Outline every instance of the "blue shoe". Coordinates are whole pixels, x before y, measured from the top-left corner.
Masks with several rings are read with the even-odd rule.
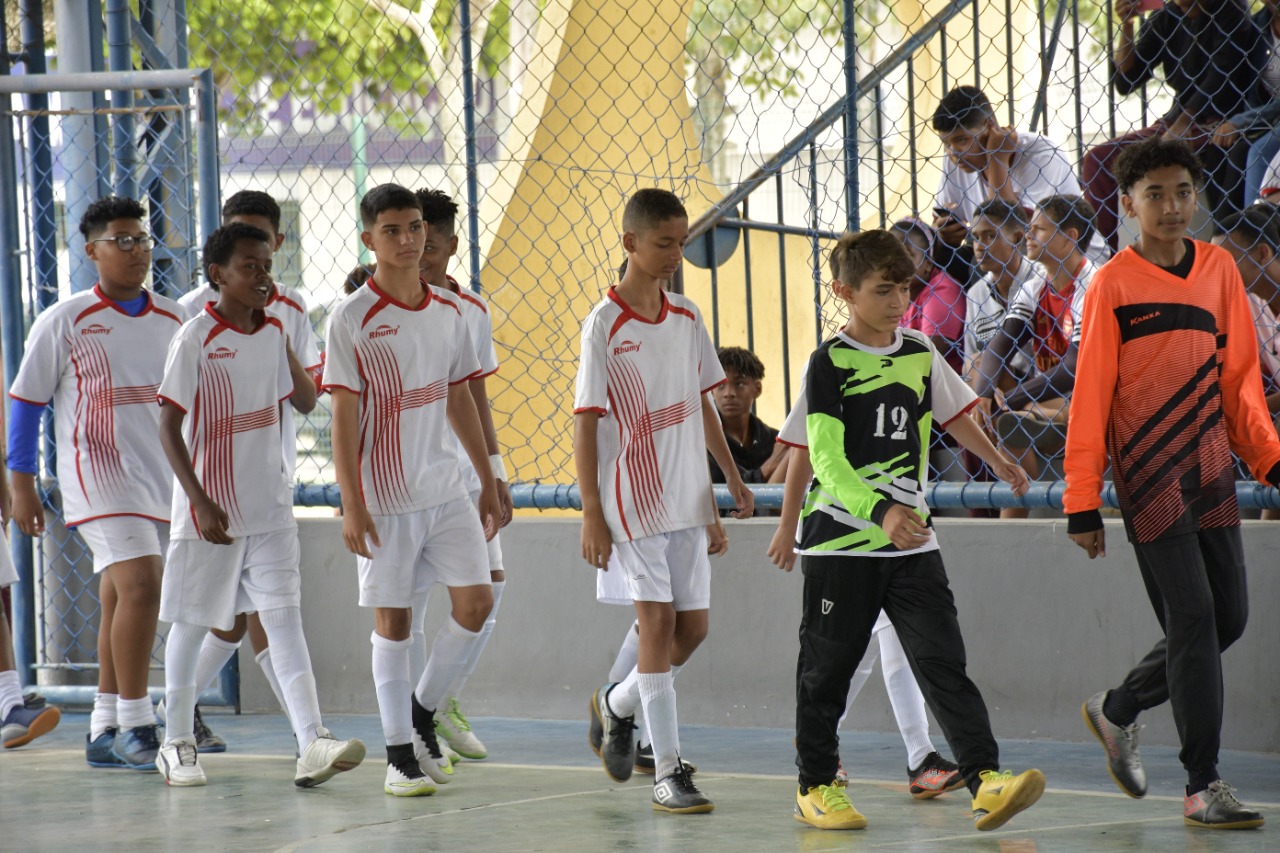
[[[110,727],[96,739],[91,740],[91,735],[86,733],[86,761],[91,767],[108,768],[123,768],[127,766],[123,760],[114,752],[114,744],[117,732],[116,727]]]
[[[20,705],[14,707],[0,724],[0,737],[4,748],[20,747],[53,730],[59,724],[61,713],[58,708],[51,706],[35,709]]]
[[[160,747],[157,729],[158,725],[152,724],[117,732],[113,748],[115,755],[120,758],[124,766],[130,769],[147,772],[157,772],[156,759]]]

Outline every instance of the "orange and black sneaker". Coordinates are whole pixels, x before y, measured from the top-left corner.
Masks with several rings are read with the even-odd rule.
[[[1205,790],[1186,796],[1184,802],[1184,823],[1190,826],[1213,829],[1253,829],[1263,826],[1265,821],[1261,813],[1243,806],[1235,796],[1233,788],[1220,779],[1209,785]]]
[[[936,797],[943,793],[963,787],[965,783],[957,765],[949,761],[936,752],[930,752],[916,769],[908,769],[909,791],[915,799],[927,799]]]

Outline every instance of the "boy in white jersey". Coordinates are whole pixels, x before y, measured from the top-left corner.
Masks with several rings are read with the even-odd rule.
[[[478,412],[492,475],[495,479],[502,511],[499,528],[510,523],[513,507],[504,464],[493,421],[485,380],[498,371],[499,365],[493,338],[492,320],[486,303],[478,294],[463,289],[446,270],[457,250],[456,221],[459,206],[443,191],[420,189],[415,193],[421,205],[425,240],[419,267],[420,276],[426,284],[448,290],[457,297],[480,369],[467,385]],[[489,569],[493,592],[493,605],[469,660],[447,693],[443,713],[436,718],[437,735],[457,754],[469,759],[485,759],[488,753],[482,741],[472,732],[470,724],[460,707],[458,698],[474,670],[493,631],[505,587],[505,572],[499,535],[495,535],[487,543]],[[411,672],[416,676],[425,668],[426,650],[423,620],[430,590],[425,590],[414,600]],[[479,498],[480,481],[460,441],[454,442],[463,478],[473,502]]]
[[[23,532],[36,537],[44,531],[43,507],[36,491],[36,449],[40,410],[51,401],[55,404],[58,479],[67,526],[78,529],[93,555],[95,573],[100,575],[99,682],[85,755],[89,765],[154,771],[158,745],[155,712],[147,693],[150,658],[155,636],[172,479],[157,437],[159,414],[153,400],[163,374],[163,352],[180,327],[182,310],[174,301],[142,289],[150,270],[153,239],[144,229],[145,209],[135,200],[111,197],[90,204],[80,224],[88,255],[97,267],[99,281],[91,291],[76,294],[46,309],[31,328],[22,364],[11,388],[9,467],[13,473],[14,517]]]
[[[495,534],[501,510],[476,409],[466,383],[480,371],[457,297],[420,281],[419,262],[425,237],[420,204],[412,191],[392,183],[373,188],[361,201],[362,241],[376,255],[378,274],[337,306],[329,318],[323,388],[332,394],[334,467],[343,497],[343,531],[346,548],[359,556],[360,606],[375,608],[372,666],[389,763],[383,791],[395,797],[434,794],[428,775],[437,782],[449,780],[436,738],[434,717],[476,647],[493,602],[485,540]],[[410,690],[412,600],[438,580],[450,589],[452,616],[441,628],[415,690]],[[482,481],[477,508],[469,499],[451,444],[453,428]]]
[[[666,294],[661,285],[678,271],[688,233],[687,213],[674,193],[646,188],[632,195],[623,213],[623,245],[629,257],[625,274],[584,321],[575,403],[575,460],[583,509],[582,554],[590,564],[603,571],[615,555],[614,571],[624,571],[639,620],[638,667],[620,683],[603,685],[591,698],[593,725],[601,730],[601,760],[612,779],[624,781],[635,766],[634,713],[642,704],[656,760],[653,809],[679,813],[710,812],[715,806],[697,789],[680,759],[674,676],[707,634],[710,583],[705,527],[717,520],[711,502],[707,449],[726,473],[737,507],[734,517],[750,517],[755,503],[733,463],[715,407],[705,394],[725,379],[723,370],[695,304],[681,295]]]
[[[287,711],[287,703],[271,663],[271,652],[260,620],[255,613],[238,614],[230,631],[211,630],[204,641],[197,670],[197,695],[211,685],[227,662],[238,650],[247,631],[255,657],[282,708]],[[317,337],[311,323],[305,298],[301,293],[278,282],[273,282],[274,290],[265,309],[267,315],[280,321],[293,351],[304,368],[318,384],[321,365]],[[279,204],[268,193],[256,190],[241,190],[227,198],[222,209],[222,224],[242,223],[256,227],[267,233],[273,253],[278,252],[285,239],[281,226],[282,213]],[[296,431],[293,418],[293,404],[282,409],[282,444],[289,482],[293,482],[296,457]],[[199,315],[208,303],[218,301],[218,294],[208,283],[182,296],[179,300],[189,318]],[[225,752],[226,742],[213,733],[205,723],[197,705],[195,712],[195,733],[199,753]]]
[[[366,747],[358,740],[338,741],[321,724],[315,681],[301,626],[298,529],[292,513],[292,486],[281,443],[281,403],[290,399],[304,414],[315,406],[316,386],[287,344],[282,324],[264,313],[275,288],[270,276],[272,251],[266,231],[237,223],[214,230],[203,249],[205,273],[219,298],[184,326],[171,344],[158,396],[161,410],[160,439],[175,475],[172,537],[162,587],[161,618],[172,623],[166,650],[167,736],[156,761],[167,783],[174,786],[205,785],[205,773],[198,763],[193,725],[197,684],[196,667],[203,640],[211,626],[227,629],[247,604],[258,612],[275,649],[275,666],[300,751],[294,785],[310,788],[362,762]]]

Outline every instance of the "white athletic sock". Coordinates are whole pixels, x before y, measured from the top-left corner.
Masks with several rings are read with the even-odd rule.
[[[642,726],[642,734],[640,742],[641,745],[652,745],[652,736],[649,730],[647,717],[640,721],[638,725]],[[675,665],[673,664],[670,671],[673,682],[675,678],[683,667],[683,665]]]
[[[660,780],[668,776],[677,769],[679,760],[678,754],[680,749],[677,716],[676,695],[671,672],[657,673],[642,673],[638,675],[639,691],[651,737],[655,764],[655,780]]]
[[[118,728],[117,709],[118,694],[96,693],[90,721],[90,740],[96,740],[109,728]]]
[[[894,629],[890,627],[877,633],[882,659],[882,674],[898,725],[908,753],[908,768],[918,768],[928,754],[935,751],[930,739],[925,701],[912,672],[905,652]]]
[[[633,667],[626,677],[615,685],[607,694],[606,701],[608,706],[616,716],[623,717],[634,716],[636,712],[641,706],[641,697],[639,689],[639,674],[637,669]]]
[[[240,647],[240,642],[231,643],[217,637],[211,631],[206,634],[202,644],[196,670],[196,685],[198,692],[202,692],[211,686],[222,669]]]
[[[403,745],[411,743],[412,734],[409,665],[411,638],[400,641],[391,640],[381,636],[375,632],[371,634],[372,652],[372,671],[384,734],[387,745]]]
[[[300,607],[292,606],[259,611],[259,617],[268,638],[269,647],[272,651],[271,661],[292,722],[299,750],[304,751],[316,738],[316,731],[322,722],[315,681],[306,641],[303,631]]]
[[[627,628],[627,633],[619,650],[609,674],[609,682],[621,682],[638,665],[639,634],[637,621]]]
[[[165,646],[165,684],[166,742],[185,738],[194,738],[194,714],[197,692],[197,669],[204,639],[208,634],[208,627],[178,621],[171,626]],[[150,699],[138,700],[119,699],[118,705],[121,730],[145,723],[129,724],[126,715],[126,707],[136,702],[145,702],[150,713]]]
[[[434,639],[431,654],[415,692],[417,698],[422,707],[431,711],[437,710],[447,695],[449,690],[464,668],[470,655],[482,637],[481,633],[468,631],[451,617],[443,624]]]
[[[410,648],[409,673],[410,682],[416,684],[425,671],[427,660],[427,652],[424,627],[426,613],[432,588],[428,587],[426,590],[414,595],[411,614],[411,633],[410,637],[412,644]]]
[[[279,682],[271,657],[271,648],[268,646],[255,656],[255,661],[260,667],[282,711],[288,715],[288,704]]]
[[[451,697],[456,698],[461,695],[467,681],[474,672],[496,625],[496,619],[505,586],[505,581],[492,583],[493,599],[493,606],[479,633],[479,638],[472,649],[461,673],[446,694],[446,698]]]
[[[837,724],[837,730],[841,727],[849,714],[856,698],[872,673],[877,659],[880,653],[878,646],[872,642],[868,647],[851,680],[847,697],[845,710]]]
[[[24,705],[21,682],[16,670],[0,672],[0,720],[5,719],[12,709]]]

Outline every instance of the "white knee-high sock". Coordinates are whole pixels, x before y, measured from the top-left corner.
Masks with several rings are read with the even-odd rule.
[[[467,681],[474,672],[496,625],[496,619],[505,586],[505,581],[492,583],[493,603],[490,613],[483,624],[477,641],[471,651],[462,671],[446,693],[446,697],[456,698],[460,696]]]
[[[259,615],[272,651],[271,661],[292,722],[299,750],[304,752],[315,739],[321,720],[316,684],[309,655],[309,651],[303,631],[300,607],[295,606],[262,610]]]
[[[386,744],[390,746],[410,744],[412,735],[409,664],[411,638],[400,641],[384,638],[375,632],[371,634],[372,652],[372,670]]]
[[[670,775],[678,766],[679,741],[676,698],[672,674],[668,672],[658,673],[640,673],[638,677],[639,691],[652,741],[655,765],[655,779],[660,780]]]
[[[285,713],[289,713],[287,701],[283,692],[272,661],[271,648],[267,647],[255,656],[255,662],[259,665],[281,708]]]
[[[646,716],[641,722],[643,734],[641,740],[641,744],[652,745],[652,735],[649,729],[647,718]],[[672,664],[670,672],[673,683],[675,678],[684,665],[676,665]]]
[[[633,717],[642,704],[639,683],[640,674],[634,666],[631,671],[608,692],[606,702],[615,715],[619,717]]]
[[[109,728],[118,728],[117,711],[118,694],[96,693],[90,723],[90,739],[95,740],[99,737]]]
[[[460,674],[475,646],[480,641],[481,633],[468,631],[450,616],[441,627],[434,639],[428,662],[415,691],[419,703],[427,710],[436,711],[446,697],[449,689]]]
[[[196,670],[196,679],[197,695],[210,687],[222,669],[240,647],[240,642],[231,643],[217,637],[209,631],[202,642]]]
[[[16,670],[0,671],[0,720],[5,719],[11,710],[24,704],[21,681]]]
[[[877,659],[880,653],[879,649],[876,644],[870,643],[851,680],[845,710],[837,724],[837,728],[843,725],[852,708],[854,701],[872,673]]]
[[[935,751],[930,739],[924,698],[912,672],[906,654],[894,629],[890,626],[877,634],[882,658],[882,674],[898,725],[908,753],[908,768],[917,768],[928,754]]]
[[[427,589],[415,595],[412,602],[410,636],[412,643],[410,647],[409,670],[410,683],[416,684],[424,672],[427,664],[427,652],[424,626],[427,609],[432,588]]]
[[[203,640],[208,633],[208,627],[179,622],[172,625],[166,643],[165,668],[166,698],[166,741],[172,741],[183,738],[194,738],[194,713],[197,691],[196,672]],[[122,719],[121,729],[130,727]]]
[[[638,660],[639,636],[638,620],[629,627],[609,673],[609,682],[621,682],[637,666]]]

